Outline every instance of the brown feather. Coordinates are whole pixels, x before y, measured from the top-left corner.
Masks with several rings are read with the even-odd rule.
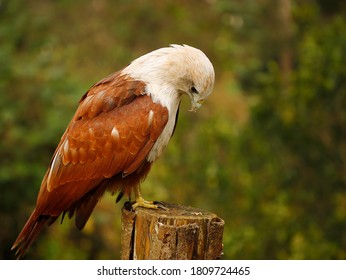
[[[126,76],[122,76],[120,71],[107,77],[96,84],[81,98],[78,109],[62,137],[42,182],[35,209],[14,244],[13,249],[18,248],[18,257],[23,257],[28,248],[37,237],[44,225],[53,223],[61,214],[69,213],[69,218],[76,214],[76,225],[79,229],[83,228],[97,203],[107,189],[113,192],[120,191],[130,196],[132,188],[140,183],[149,172],[151,164],[146,161],[147,156],[168,121],[168,110],[155,102],[145,93],[145,84],[139,81],[135,81]],[[153,119],[148,123],[149,114]]]

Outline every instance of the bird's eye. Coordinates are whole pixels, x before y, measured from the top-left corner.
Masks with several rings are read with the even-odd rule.
[[[198,92],[196,88],[194,87],[196,86],[191,86],[190,91],[191,93],[198,94]]]

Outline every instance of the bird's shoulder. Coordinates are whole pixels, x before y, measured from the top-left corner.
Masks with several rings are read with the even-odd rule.
[[[88,118],[93,118],[97,116],[102,112],[107,112],[111,111],[115,108],[121,107],[129,103],[139,96],[146,94],[146,84],[141,81],[133,79],[127,75],[123,75],[121,71],[118,71],[106,77],[95,84],[83,95],[79,102],[79,106],[74,117],[76,119],[85,117]]]

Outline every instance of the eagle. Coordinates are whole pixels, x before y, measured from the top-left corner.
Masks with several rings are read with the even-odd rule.
[[[63,135],[53,155],[40,187],[35,208],[13,245],[12,250],[16,250],[18,258],[23,257],[44,226],[53,224],[59,216],[75,217],[75,224],[78,229],[82,230],[96,205],[106,191],[113,193],[119,193],[117,201],[125,194],[130,198],[133,193],[132,210],[137,207],[158,208],[158,204],[144,199],[140,191],[140,183],[145,179],[153,163],[161,154],[174,132],[182,96],[186,94],[191,100],[191,111],[196,111],[212,92],[215,76],[213,65],[202,51],[191,46],[174,44],[150,52],[136,59],[123,69],[109,75],[92,86],[80,99],[78,108]]]

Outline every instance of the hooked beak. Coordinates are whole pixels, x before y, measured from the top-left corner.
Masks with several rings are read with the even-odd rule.
[[[194,95],[191,99],[191,103],[192,105],[190,110],[188,111],[195,112],[201,107],[205,100],[203,99],[194,98]]]
[[[202,105],[205,101],[208,96],[209,95],[203,94],[204,95],[198,94],[194,94],[190,92],[183,92],[185,93],[190,97],[191,103],[191,107],[188,111],[192,112],[196,112]]]

